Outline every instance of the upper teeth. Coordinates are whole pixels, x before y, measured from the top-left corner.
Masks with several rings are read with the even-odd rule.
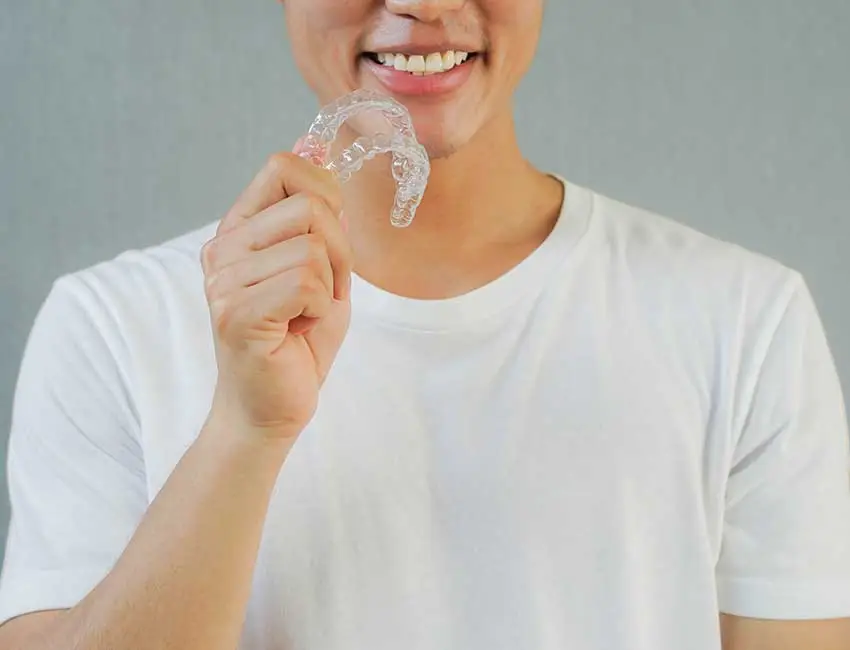
[[[388,67],[393,67],[397,70],[404,71],[419,75],[434,74],[447,71],[466,61],[469,56],[468,52],[450,50],[446,52],[437,52],[426,55],[406,55],[402,53],[377,53],[377,58],[380,63]]]

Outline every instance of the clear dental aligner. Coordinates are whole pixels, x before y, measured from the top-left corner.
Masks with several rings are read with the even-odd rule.
[[[333,172],[344,183],[369,160],[380,154],[392,152],[392,172],[397,188],[390,222],[397,227],[406,227],[411,224],[424,193],[430,171],[430,162],[425,148],[417,142],[409,113],[403,105],[391,98],[376,92],[361,89],[344,96],[323,108],[312,124],[302,144],[300,156]],[[378,113],[385,119],[389,133],[377,129],[372,135],[361,135],[333,161],[326,161],[327,154],[341,127],[345,121],[364,112]]]

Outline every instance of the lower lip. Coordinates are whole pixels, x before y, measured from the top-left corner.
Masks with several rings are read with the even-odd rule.
[[[416,75],[387,66],[381,64],[367,57],[362,58],[365,64],[386,90],[395,95],[412,95],[417,96],[438,95],[451,92],[461,87],[469,78],[480,57],[476,56],[470,60],[445,72],[426,75]]]

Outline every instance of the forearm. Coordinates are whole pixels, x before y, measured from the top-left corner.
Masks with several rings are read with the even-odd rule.
[[[802,620],[773,620],[746,618],[722,614],[721,619],[722,644],[723,650],[796,650],[800,648],[823,650],[845,650],[850,647],[850,619]]]
[[[259,436],[252,440],[209,429],[209,425],[185,455],[149,509],[132,540],[112,571],[80,604],[64,614],[44,637],[37,650],[148,650],[174,648],[185,650],[236,650],[251,589],[252,577],[270,497],[278,474],[292,443],[266,440]]]

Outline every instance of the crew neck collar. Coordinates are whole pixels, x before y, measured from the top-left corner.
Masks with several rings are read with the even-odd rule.
[[[487,284],[461,295],[445,299],[426,300],[410,298],[391,293],[368,282],[356,274],[352,275],[352,302],[354,319],[362,316],[384,325],[427,332],[447,332],[468,329],[505,311],[525,299],[534,299],[549,281],[567,265],[571,265],[580,254],[580,249],[592,222],[594,195],[589,189],[568,182],[558,175],[552,175],[564,185],[564,198],[556,224],[545,240],[529,255],[513,268]]]

